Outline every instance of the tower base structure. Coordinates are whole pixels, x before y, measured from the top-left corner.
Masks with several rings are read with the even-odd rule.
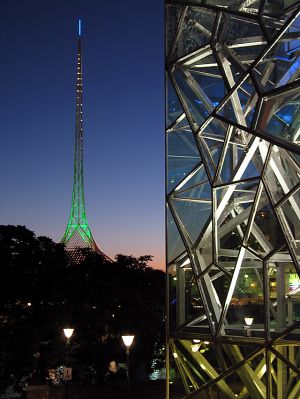
[[[297,1],[231,0],[166,1],[166,63],[167,237],[168,316],[167,398],[225,399],[230,398],[296,399],[300,397],[300,128],[300,8]]]

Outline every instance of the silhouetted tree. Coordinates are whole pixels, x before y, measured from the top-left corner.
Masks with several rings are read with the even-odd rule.
[[[61,244],[56,244],[48,237],[37,237],[24,226],[0,226],[0,257],[1,271],[0,312],[0,379],[3,389],[10,384],[17,386],[22,379],[29,381],[45,382],[46,369],[58,366],[65,363],[65,340],[61,331],[67,324],[76,328],[70,349],[70,362],[74,370],[74,378],[78,380],[95,381],[103,381],[109,360],[125,361],[125,349],[121,340],[122,333],[129,332],[136,334],[136,338],[132,348],[132,361],[137,364],[143,363],[149,368],[155,347],[164,345],[164,323],[163,318],[164,308],[165,272],[148,267],[152,257],[148,255],[137,257],[117,254],[115,262],[111,263],[101,254],[85,249],[82,264],[70,264],[67,253]]]

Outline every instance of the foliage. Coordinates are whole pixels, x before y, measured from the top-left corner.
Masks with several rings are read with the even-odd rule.
[[[0,226],[0,262],[1,266],[0,317],[0,372],[1,390],[11,383],[17,387],[21,380],[33,383],[44,383],[48,369],[55,369],[65,363],[66,355],[66,346],[62,331],[63,327],[69,325],[76,329],[69,348],[69,361],[73,368],[74,379],[79,381],[96,382],[103,380],[110,360],[125,361],[125,350],[121,340],[122,333],[129,332],[136,335],[131,354],[132,363],[150,365],[155,348],[164,344],[163,311],[164,307],[165,273],[147,266],[153,257],[147,255],[136,258],[132,256],[117,255],[113,264],[100,254],[84,250],[84,260],[79,264],[71,264],[63,246],[55,243],[46,237],[37,237],[24,226]]]

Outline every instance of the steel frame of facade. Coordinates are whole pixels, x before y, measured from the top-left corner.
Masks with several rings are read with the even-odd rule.
[[[168,342],[167,365],[167,398],[239,398],[296,399],[300,397],[300,149],[300,7],[299,1],[267,0],[168,0],[166,4],[166,123],[167,185],[166,208],[167,216]]]

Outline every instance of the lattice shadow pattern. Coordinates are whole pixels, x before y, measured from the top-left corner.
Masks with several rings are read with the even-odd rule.
[[[191,398],[267,398],[298,399],[300,395],[300,277],[300,67],[300,2],[245,0],[166,1],[166,112],[167,186],[168,358],[168,383],[167,396]]]

